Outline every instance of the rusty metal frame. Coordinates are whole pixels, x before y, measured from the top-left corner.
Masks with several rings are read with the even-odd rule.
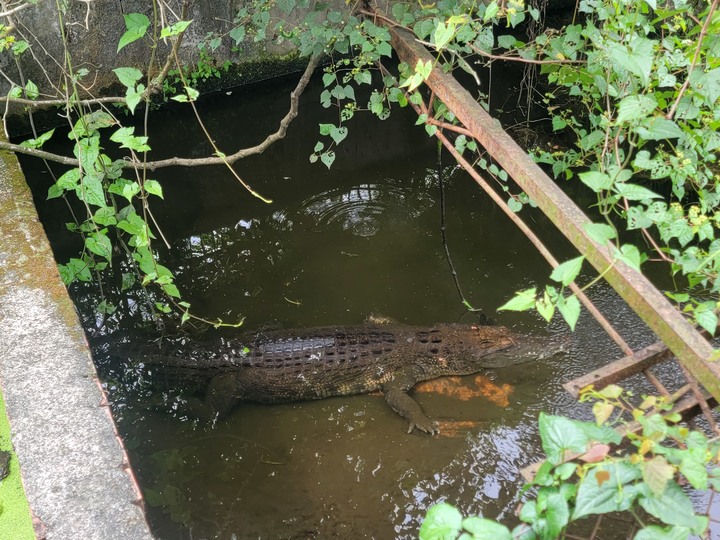
[[[425,82],[432,91],[455,115],[468,131],[487,151],[493,158],[531,198],[575,247],[599,272],[604,273],[605,279],[667,346],[683,366],[720,402],[720,366],[710,361],[714,350],[709,342],[702,336],[646,277],[616,258],[613,246],[599,244],[588,234],[587,227],[592,222],[582,211],[500,126],[452,76],[435,67]],[[435,63],[435,59],[422,44],[416,41],[411,33],[401,28],[388,26],[391,36],[391,44],[402,61],[414,67],[418,61]],[[388,20],[379,13],[378,21],[383,22]]]

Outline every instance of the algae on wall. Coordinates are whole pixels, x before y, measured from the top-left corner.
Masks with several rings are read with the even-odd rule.
[[[9,470],[8,476],[0,480],[0,540],[35,540],[30,509],[25,494],[20,476],[18,458],[12,450],[10,435],[10,427],[6,413],[4,401],[0,392],[0,451],[10,453]]]
[[[145,72],[150,53],[148,36],[117,51],[119,40],[126,30],[124,15],[142,13],[162,27],[165,21],[173,21],[181,15],[184,2],[180,0],[166,0],[165,5],[144,0],[96,0],[89,2],[74,0],[63,2],[59,12],[55,2],[40,0],[37,5],[21,10],[11,18],[14,25],[13,35],[28,42],[33,54],[25,53],[16,57],[10,54],[0,55],[0,67],[19,87],[22,81],[33,81],[42,93],[54,95],[61,89],[63,79],[60,66],[65,55],[63,35],[75,70],[88,69],[88,74],[83,77],[82,83],[88,86],[89,94],[96,96],[109,92],[119,82],[112,70],[118,67],[135,67]],[[221,3],[214,0],[194,0],[188,3],[188,10],[184,18],[192,21],[185,34],[178,54],[181,62],[188,66],[196,65],[201,55],[198,45],[210,33],[225,34],[232,29],[234,19],[243,2],[236,0]],[[219,66],[227,61],[237,64],[253,64],[255,77],[262,78],[284,73],[262,72],[256,66],[268,66],[272,69],[282,69],[283,66],[269,60],[286,58],[293,48],[288,44],[280,46],[267,42],[240,45],[240,50],[231,50],[231,41],[226,39],[212,54],[214,60]],[[168,43],[161,41],[156,53],[156,62],[163,63],[170,49]],[[7,94],[11,85],[3,78],[0,82],[0,93]],[[305,14],[299,10],[292,19],[300,20]]]

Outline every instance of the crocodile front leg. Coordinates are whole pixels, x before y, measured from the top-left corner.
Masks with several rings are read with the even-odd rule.
[[[235,373],[223,373],[212,378],[206,391],[204,404],[205,414],[209,416],[211,420],[221,420],[228,416],[231,410],[239,401],[239,397],[241,394],[241,386],[240,375]]]
[[[393,410],[409,421],[408,433],[410,433],[416,428],[432,435],[439,434],[438,424],[427,417],[419,405],[407,392],[416,382],[415,378],[410,374],[401,374],[383,386],[383,392],[386,401]]]

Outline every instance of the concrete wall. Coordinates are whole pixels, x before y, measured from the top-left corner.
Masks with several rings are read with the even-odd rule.
[[[24,488],[37,524],[38,537],[50,540],[150,540],[151,536],[144,518],[141,499],[122,445],[117,436],[106,399],[98,381],[92,359],[74,307],[60,278],[50,247],[35,209],[30,191],[14,155],[0,152],[0,308],[0,389],[5,401],[12,434],[12,443],[19,462]],[[14,531],[0,531],[0,540],[16,540]]]
[[[67,9],[59,13],[55,1],[39,0],[38,5],[18,12],[12,19],[17,39],[24,39],[31,44],[32,53],[27,52],[19,57],[17,66],[12,55],[0,55],[0,68],[19,85],[30,79],[46,92],[56,94],[64,83],[59,64],[65,53],[61,36],[65,33],[75,71],[84,68],[90,72],[81,82],[96,96],[118,81],[111,69],[121,66],[131,66],[146,71],[150,58],[150,39],[146,37],[126,46],[118,54],[117,46],[126,29],[123,15],[133,13],[145,13],[151,22],[157,18],[162,26],[176,21],[182,12],[182,0],[165,0],[169,8],[153,12],[153,2],[146,0],[67,0]],[[193,20],[184,37],[179,56],[182,63],[195,64],[199,56],[198,44],[209,32],[225,34],[233,27],[232,23],[241,1],[190,0],[186,19]],[[242,51],[233,51],[228,47],[232,40],[225,39],[222,45],[213,55],[221,65],[225,60],[244,63],[257,61],[272,55],[286,55],[291,49],[277,46],[243,45]],[[155,64],[163,64],[169,50],[168,44],[161,42],[156,52]],[[9,82],[3,78],[0,82],[0,93],[7,93]]]

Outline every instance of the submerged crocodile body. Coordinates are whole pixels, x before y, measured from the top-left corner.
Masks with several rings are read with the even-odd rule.
[[[279,403],[381,391],[390,406],[410,422],[408,433],[415,428],[433,434],[437,432],[436,424],[425,415],[416,401],[406,393],[417,383],[442,376],[472,374],[487,368],[495,368],[550,356],[562,349],[562,344],[552,339],[520,335],[504,327],[457,324],[441,324],[430,327],[415,327],[397,324],[368,325],[312,328],[306,330],[259,332],[246,339],[220,340],[213,342],[188,340],[166,341],[155,351],[149,350],[141,359],[147,369],[169,380],[204,379],[207,383],[204,406],[211,416],[223,417],[239,402]]]

